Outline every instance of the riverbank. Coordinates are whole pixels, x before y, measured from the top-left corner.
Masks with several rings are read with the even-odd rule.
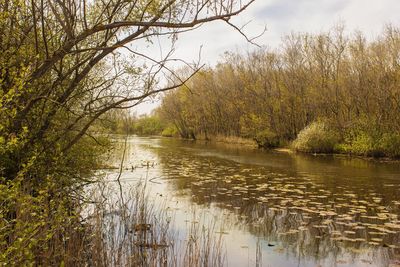
[[[196,137],[196,140],[202,141],[209,142],[221,143],[231,145],[238,145],[243,146],[249,148],[257,148],[258,146],[257,142],[255,140],[248,138],[233,136],[215,135],[217,136],[206,136],[208,137],[202,136]]]
[[[398,158],[382,157],[375,157],[358,155],[346,153],[334,153],[336,152],[328,153],[317,153],[305,152],[297,151],[294,149],[287,147],[283,147],[279,148],[275,148],[271,150],[273,150],[281,153],[292,154],[296,153],[301,154],[319,156],[332,156],[336,158],[351,158],[363,160],[370,161],[385,163],[400,163],[400,159]]]
[[[172,138],[184,140],[188,140],[205,142],[218,143],[235,146],[241,146],[245,148],[259,149],[264,150],[270,150],[282,153],[293,154],[297,153],[302,154],[320,156],[330,156],[344,158],[354,158],[361,159],[369,161],[384,162],[389,163],[400,163],[400,159],[384,156],[374,156],[360,155],[352,153],[347,153],[344,151],[340,152],[338,151],[334,151],[327,153],[318,153],[310,151],[300,151],[295,149],[292,144],[279,147],[271,148],[264,148],[258,144],[255,140],[248,138],[239,137],[233,136],[227,136],[220,135],[216,136],[209,136],[205,138],[201,136],[195,140],[191,139],[186,139],[178,137],[164,136],[160,136],[163,138]]]
[[[350,159],[358,159],[362,160],[369,161],[384,163],[400,163],[400,159],[398,158],[383,157],[383,156],[379,157],[365,156],[353,154],[345,153],[334,153],[336,152],[328,153],[315,153],[296,151],[292,149],[288,148],[280,148],[276,149],[273,149],[276,151],[286,153],[295,153],[308,155],[321,156],[331,156],[335,158]]]

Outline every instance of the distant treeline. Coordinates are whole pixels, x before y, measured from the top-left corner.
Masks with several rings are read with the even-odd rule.
[[[134,134],[142,136],[160,135],[166,130],[167,126],[160,118],[156,112],[150,115],[142,115],[138,116],[135,114],[131,114],[125,110],[120,110],[111,112],[105,116],[102,122],[102,127],[109,131],[113,133],[124,134]]]
[[[388,25],[381,34],[373,40],[368,40],[360,31],[348,36],[341,27],[336,27],[330,31],[316,35],[308,34],[293,34],[284,38],[279,49],[273,50],[261,50],[243,55],[232,53],[226,53],[223,61],[213,68],[206,69],[196,75],[184,86],[165,95],[158,113],[164,122],[173,125],[183,138],[210,138],[217,135],[236,136],[255,139],[262,147],[277,147],[291,144],[297,150],[311,152],[340,152],[371,156],[400,156],[400,28]]]

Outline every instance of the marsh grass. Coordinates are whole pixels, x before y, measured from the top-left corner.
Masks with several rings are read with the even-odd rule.
[[[210,137],[211,140],[216,142],[218,143],[222,143],[236,145],[244,146],[249,147],[257,147],[257,144],[253,139],[234,136],[215,135],[215,136]]]
[[[136,186],[123,192],[119,192],[119,186],[112,183],[108,186],[93,187],[95,201],[89,205],[85,213],[90,230],[90,239],[88,250],[90,266],[224,266],[226,258],[222,234],[216,234],[214,222],[205,219],[195,220],[188,222],[186,229],[178,229],[175,224],[174,211],[168,207],[165,201],[155,201],[147,192],[147,183],[142,181]],[[193,211],[193,218],[199,216]]]

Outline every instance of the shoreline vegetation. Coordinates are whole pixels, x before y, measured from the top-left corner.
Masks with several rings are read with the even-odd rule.
[[[337,26],[329,31],[318,34],[293,34],[284,38],[280,49],[263,49],[246,54],[226,53],[223,59],[217,66],[204,69],[191,78],[187,83],[176,90],[165,93],[160,107],[150,116],[138,118],[135,123],[146,126],[157,120],[160,127],[154,133],[166,136],[178,136],[185,139],[196,139],[237,138],[256,141],[259,147],[270,149],[288,147],[298,152],[317,154],[346,154],[365,157],[398,159],[400,154],[400,54],[400,28],[389,25],[375,39],[369,40],[359,32],[347,35],[343,27]],[[145,130],[132,133],[145,134]]]
[[[248,148],[271,150],[284,153],[298,153],[316,155],[327,155],[359,158],[367,160],[374,160],[384,162],[400,162],[399,152],[400,144],[398,138],[400,138],[400,134],[393,133],[393,140],[383,140],[386,142],[392,141],[392,143],[378,143],[372,144],[372,140],[366,140],[371,143],[359,144],[360,148],[352,149],[350,145],[344,142],[340,143],[337,133],[333,133],[326,127],[325,123],[320,121],[312,124],[303,129],[293,141],[280,142],[273,145],[265,145],[262,140],[254,138],[235,136],[213,135],[198,134],[196,135],[183,137],[175,127],[162,121],[157,113],[149,115],[143,115],[138,118],[133,116],[126,120],[122,121],[114,118],[112,128],[108,124],[106,128],[109,132],[120,134],[135,134],[139,136],[153,136],[167,138],[174,138],[184,140],[207,142],[221,143],[229,145],[239,145]],[[393,154],[386,155],[384,151],[394,151]],[[372,151],[372,146],[377,149]]]
[[[371,41],[360,33],[346,34],[342,27],[336,27],[327,32],[316,34],[293,34],[284,38],[280,49],[273,50],[269,49],[253,52],[246,55],[227,53],[222,61],[215,67],[203,70],[190,80],[187,85],[165,94],[158,112],[161,119],[175,127],[180,136],[190,138],[200,135],[210,136],[215,135],[235,136],[257,140],[259,146],[267,148],[286,147],[291,146],[295,151],[314,153],[339,153],[370,157],[381,157],[400,158],[400,61],[400,29],[393,26],[387,26],[380,35]]]
[[[400,163],[400,158],[396,157],[378,156],[371,156],[356,154],[349,153],[344,151],[334,151],[326,153],[322,152],[318,153],[307,151],[302,151],[298,150],[291,144],[284,146],[277,147],[271,148],[266,148],[258,145],[257,141],[253,139],[246,138],[233,136],[210,136],[206,139],[204,136],[200,136],[195,139],[189,138],[181,138],[178,134],[172,135],[163,135],[162,132],[155,132],[152,134],[139,134],[134,131],[129,133],[144,137],[150,137],[171,138],[179,140],[195,141],[217,143],[226,144],[224,145],[240,146],[249,149],[258,149],[275,151],[281,153],[286,153],[290,154],[297,153],[306,155],[323,156],[329,156],[345,158],[356,158],[364,160],[371,160],[379,162],[394,163]],[[118,167],[105,165],[103,167],[106,169],[114,169]],[[121,131],[116,131],[114,133],[127,135]],[[142,119],[143,120],[149,116],[143,116]]]
[[[281,48],[277,50],[261,49],[246,55],[227,53],[217,66],[200,69],[197,63],[184,63],[187,69],[172,70],[173,63],[183,61],[173,57],[179,34],[213,21],[228,23],[234,30],[241,31],[239,25],[234,25],[228,20],[242,12],[255,0],[241,1],[228,0],[220,1],[71,1],[32,1],[12,0],[0,4],[0,147],[0,266],[224,266],[223,241],[210,230],[194,229],[180,249],[175,250],[176,235],[170,231],[168,214],[153,208],[146,193],[135,185],[124,196],[120,180],[123,171],[134,171],[124,166],[125,148],[118,168],[108,165],[108,160],[117,154],[112,138],[105,136],[107,132],[144,135],[158,134],[189,139],[213,139],[245,145],[255,141],[260,147],[272,149],[292,145],[296,150],[311,153],[331,153],[337,151],[367,156],[400,158],[400,29],[393,26],[387,26],[380,36],[370,41],[358,32],[348,37],[340,26],[320,35],[294,34],[286,37]],[[129,115],[128,110],[159,95],[163,96],[161,106],[150,116],[137,118]],[[107,166],[110,176],[117,190],[117,199],[107,196],[98,172]],[[160,36],[171,41],[161,60],[155,54],[146,56],[146,51],[158,51]],[[97,186],[99,198],[87,191]],[[151,168],[147,162],[142,168]]]
[[[297,153],[306,155],[323,156],[330,156],[344,158],[356,158],[364,160],[371,160],[379,162],[387,162],[400,163],[400,158],[396,157],[396,158],[381,156],[377,157],[372,156],[360,155],[343,152],[335,151],[328,153],[316,153],[304,151],[299,151],[291,146],[286,146],[271,148],[264,148],[259,146],[255,140],[235,137],[230,137],[218,136],[217,138],[203,139],[205,138],[193,139],[188,139],[182,138],[178,136],[164,136],[160,134],[156,134],[154,135],[138,135],[141,136],[151,136],[163,138],[172,138],[180,140],[185,140],[207,142],[221,143],[223,144],[236,146],[239,145],[246,148],[261,149],[275,151],[281,153],[286,153],[290,154]]]
[[[122,223],[134,223],[141,219],[141,213],[126,209],[132,208],[128,204],[140,203],[147,199],[133,194],[131,203],[108,203],[92,198],[87,192],[88,187],[99,184],[98,170],[119,151],[113,150],[112,140],[103,134],[107,119],[115,112],[130,109],[148,100],[153,99],[160,93],[177,88],[197,72],[199,65],[195,62],[186,62],[174,55],[179,34],[196,29],[213,21],[225,23],[231,18],[237,16],[250,6],[254,1],[214,1],[187,0],[177,1],[130,1],[126,0],[104,1],[45,0],[39,1],[12,0],[0,2],[0,247],[0,266],[124,266],[124,259],[128,266],[175,266],[163,263],[164,259],[173,260],[187,255],[168,254],[152,257],[157,251],[151,246],[164,247],[162,242],[153,243],[125,244],[135,238],[132,233],[118,232]],[[202,251],[188,248],[188,263],[177,262],[176,266],[199,266],[199,262],[209,260],[202,252],[208,253],[212,258],[213,251],[195,243]],[[128,220],[106,215],[107,208],[127,210]],[[94,220],[88,220],[85,211],[94,202],[98,204]],[[191,70],[183,74],[173,70],[183,66]],[[233,31],[238,31],[240,26],[228,22]],[[110,252],[110,244],[123,245]],[[154,214],[155,219],[164,220],[161,214]],[[165,38],[166,42],[159,46],[160,37]],[[209,239],[198,239],[208,245]],[[163,53],[152,53],[160,48]],[[114,218],[116,222],[108,228]],[[122,163],[119,170],[122,174]]]
[[[184,231],[178,232],[175,223],[175,214],[167,205],[166,200],[155,201],[154,195],[150,195],[147,189],[149,181],[141,178],[134,187],[123,188],[124,182],[104,179],[90,188],[89,193],[94,200],[93,204],[87,206],[85,211],[87,215],[85,219],[90,223],[91,244],[93,244],[88,262],[92,266],[168,266],[176,267],[183,266],[224,266],[226,260],[225,256],[223,234],[214,234],[217,230],[213,223],[201,220],[201,216],[194,206],[191,211],[194,220],[200,220]]]
[[[298,152],[316,154],[341,154],[359,157],[398,160],[400,156],[400,78],[400,28],[388,24],[376,39],[367,39],[360,31],[348,35],[342,26],[337,26],[328,31],[317,34],[302,33],[289,35],[284,38],[280,49],[261,49],[247,54],[225,53],[223,59],[216,66],[203,69],[176,90],[168,92],[163,95],[160,107],[151,114],[138,117],[127,115],[110,118],[113,123],[110,129],[115,132],[127,132],[140,135],[157,135],[187,139],[254,145],[267,149],[283,148]]]

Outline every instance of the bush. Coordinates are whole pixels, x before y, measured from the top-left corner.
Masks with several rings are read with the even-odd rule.
[[[275,133],[267,129],[256,134],[256,137],[254,138],[257,143],[259,147],[268,148],[275,148],[280,146],[281,145],[281,141],[278,135]]]
[[[136,120],[133,126],[133,132],[136,134],[145,136],[154,135],[160,135],[163,130],[163,124],[160,119],[156,116],[144,116]]]
[[[293,148],[298,151],[304,152],[319,153],[330,153],[334,151],[335,147],[339,141],[338,134],[334,131],[328,127],[326,123],[318,121],[319,122],[314,122],[305,128],[298,134],[297,139],[293,143]]]
[[[379,131],[379,127],[370,127],[368,128],[366,127],[362,129],[354,129],[346,134],[345,141],[344,143],[337,146],[337,151],[342,153],[346,153],[364,156],[382,157],[383,156],[394,157],[392,158],[400,157],[400,134],[396,133],[382,133]]]
[[[178,136],[178,131],[176,127],[174,126],[168,126],[162,131],[161,135],[165,137],[171,137]]]
[[[348,153],[353,154],[364,156],[380,156],[382,153],[378,147],[377,145],[379,142],[376,137],[371,136],[373,135],[367,133],[363,131],[357,133],[349,140],[347,137],[347,142],[344,144],[340,146],[340,152]]]
[[[380,145],[384,154],[387,156],[391,157],[398,158],[400,157],[400,134],[396,133],[398,134],[384,134],[382,137],[381,141],[381,145]]]

